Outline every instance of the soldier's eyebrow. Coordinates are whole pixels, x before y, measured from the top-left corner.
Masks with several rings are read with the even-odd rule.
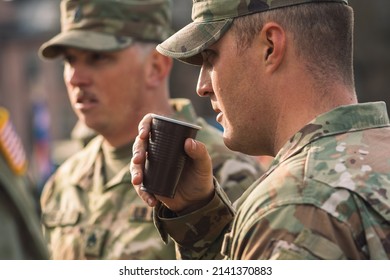
[[[208,48],[204,50],[201,53],[203,58],[206,59],[207,59],[215,55],[216,55],[216,51],[212,49]]]
[[[69,63],[75,60],[74,59],[75,56],[66,52],[63,52],[62,55],[62,61],[66,63]]]
[[[203,58],[203,63],[208,62],[206,63],[212,64],[213,61],[217,55],[217,53],[214,49],[208,48],[201,52],[202,60]]]

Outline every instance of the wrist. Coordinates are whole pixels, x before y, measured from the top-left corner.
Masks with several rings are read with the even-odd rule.
[[[195,202],[185,207],[181,210],[179,211],[175,211],[178,216],[182,216],[193,212],[204,207],[205,206],[213,199],[215,195],[215,191],[213,190],[206,198]]]

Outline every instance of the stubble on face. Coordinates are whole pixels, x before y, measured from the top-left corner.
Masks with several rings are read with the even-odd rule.
[[[257,146],[259,145],[261,129],[267,121],[267,110],[266,105],[262,100],[262,95],[267,94],[262,74],[259,67],[259,63],[256,50],[254,45],[243,51],[238,48],[234,33],[228,32],[213,48],[218,54],[218,58],[214,64],[211,78],[213,86],[214,97],[218,106],[223,112],[221,123],[224,128],[224,141],[227,147],[233,150],[253,155],[257,154]]]

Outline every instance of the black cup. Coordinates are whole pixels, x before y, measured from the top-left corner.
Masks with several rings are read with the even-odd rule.
[[[202,127],[162,116],[153,114],[152,123],[147,151],[147,156],[144,173],[143,185],[142,190],[155,194],[172,198],[174,197],[176,191],[176,187],[185,163],[187,156],[184,150],[184,143],[187,138],[195,138],[198,130]]]

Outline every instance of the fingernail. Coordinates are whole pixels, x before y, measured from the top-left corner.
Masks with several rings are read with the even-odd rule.
[[[153,201],[150,197],[147,201],[148,205],[151,206],[152,206],[153,202]]]
[[[196,144],[195,140],[192,140],[191,143],[191,147],[194,151],[196,148]]]
[[[144,127],[141,127],[139,131],[139,135],[142,136],[143,136],[145,130]]]

